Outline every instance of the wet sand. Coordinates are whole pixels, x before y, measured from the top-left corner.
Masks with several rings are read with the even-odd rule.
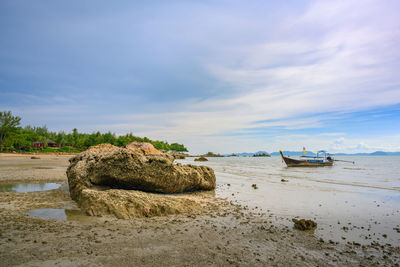
[[[312,232],[301,232],[272,220],[268,213],[251,212],[244,207],[232,204],[209,193],[197,193],[192,197],[200,197],[212,203],[214,208],[200,214],[180,215],[129,220],[120,220],[110,217],[100,217],[76,216],[66,213],[67,220],[61,221],[35,218],[25,214],[30,210],[44,208],[78,210],[75,202],[71,200],[65,184],[58,189],[48,191],[23,193],[11,192],[0,192],[0,266],[52,266],[56,265],[67,266],[202,266],[210,265],[219,266],[229,265],[240,266],[315,266],[319,265],[374,266],[399,266],[400,249],[389,245],[377,244],[364,246],[357,243],[339,244],[316,238]],[[38,183],[43,181],[61,183],[67,182],[65,171],[68,164],[68,156],[45,156],[39,155],[40,159],[30,159],[31,155],[7,157],[3,154],[0,158],[0,184],[10,184],[21,182]]]
[[[0,153],[0,183],[21,182],[29,183],[33,181],[38,182],[45,182],[49,181],[56,182],[65,182],[67,179],[65,172],[69,164],[68,159],[72,156],[68,154],[53,155],[55,154],[10,154]],[[36,157],[39,159],[31,159],[31,157]]]
[[[271,158],[211,158],[206,164],[214,169],[218,180],[216,196],[230,200],[237,204],[246,205],[252,210],[268,212],[277,222],[292,227],[292,218],[296,217],[312,219],[318,222],[318,227],[315,232],[316,237],[345,244],[349,242],[356,242],[366,246],[375,242],[400,247],[400,191],[398,187],[400,183],[400,157],[385,156],[349,158],[347,160],[356,160],[356,164],[338,163],[332,167],[318,168],[287,168],[279,157],[272,156]],[[189,159],[178,161],[183,164],[195,163]],[[256,184],[257,190],[251,185]]]

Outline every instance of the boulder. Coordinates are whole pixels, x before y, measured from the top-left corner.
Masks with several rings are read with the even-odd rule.
[[[213,171],[210,167],[189,165],[174,164],[173,157],[167,154],[147,154],[135,152],[130,149],[121,148],[108,144],[103,144],[92,147],[70,159],[70,165],[67,170],[67,175],[71,197],[76,201],[83,211],[90,215],[97,215],[112,214],[119,218],[127,218],[171,214],[187,212],[198,209],[200,205],[191,199],[177,195],[168,195],[156,193],[176,193],[215,189],[216,181]]]
[[[195,158],[194,161],[208,161],[208,159],[202,156],[203,157]]]
[[[149,143],[145,143],[133,142],[126,146],[127,149],[133,152],[137,152],[146,155],[154,155],[165,154],[160,151],[156,149],[155,149],[153,145]]]

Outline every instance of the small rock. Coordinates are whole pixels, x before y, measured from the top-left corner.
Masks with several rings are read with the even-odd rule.
[[[32,156],[31,159],[40,159],[40,157]]]
[[[208,159],[202,156],[202,157],[194,159],[194,161],[208,161]]]
[[[256,184],[252,184],[252,186],[254,189],[258,189],[257,185]]]
[[[288,182],[288,180],[282,178],[281,181],[282,182]]]
[[[300,230],[304,231],[307,230],[311,230],[317,227],[317,223],[311,220],[307,220],[303,219],[298,220],[294,218],[292,220],[294,223],[294,228]]]

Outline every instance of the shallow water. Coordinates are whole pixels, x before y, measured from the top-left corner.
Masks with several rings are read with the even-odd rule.
[[[307,168],[287,168],[282,162],[280,157],[262,158],[241,157],[209,158],[208,162],[194,162],[192,157],[178,162],[209,166],[214,169],[217,179],[217,196],[222,197],[248,207],[254,211],[264,212],[273,219],[289,226],[293,225],[291,218],[297,217],[315,220],[319,224],[315,234],[325,239],[340,242],[354,241],[363,244],[369,244],[373,241],[400,246],[400,235],[399,231],[400,217],[400,157],[394,156],[372,156],[356,157],[345,156],[337,158],[356,162],[355,164],[338,162],[333,167]],[[253,189],[252,184],[256,184],[259,189]],[[287,182],[280,181],[286,178]]]
[[[41,191],[45,191],[57,189],[62,185],[58,183],[27,183],[29,184],[23,183],[19,183],[17,184],[0,184],[0,192],[16,192],[23,193]]]
[[[27,212],[28,215],[32,217],[46,219],[61,221],[92,221],[96,219],[93,217],[84,215],[80,210],[68,209],[58,209],[48,208],[45,208],[41,209],[35,209]]]

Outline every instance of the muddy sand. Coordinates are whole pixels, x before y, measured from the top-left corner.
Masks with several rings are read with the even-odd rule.
[[[340,244],[316,238],[312,232],[296,230],[273,222],[268,214],[251,212],[244,207],[234,205],[223,199],[215,199],[213,192],[203,192],[190,194],[191,198],[209,202],[209,209],[202,213],[124,220],[116,219],[112,217],[91,217],[80,214],[74,201],[70,198],[66,184],[67,179],[65,173],[68,163],[69,155],[38,155],[39,159],[31,159],[31,155],[0,155],[0,185],[23,183],[38,183],[45,182],[62,183],[61,187],[57,189],[24,193],[12,192],[0,192],[0,266],[111,266],[223,266],[227,265],[240,266],[317,266],[325,265],[338,266],[400,266],[400,248],[378,244],[363,246],[356,243]],[[58,220],[30,217],[27,212],[36,209],[55,209],[50,211],[60,211],[65,215]]]

